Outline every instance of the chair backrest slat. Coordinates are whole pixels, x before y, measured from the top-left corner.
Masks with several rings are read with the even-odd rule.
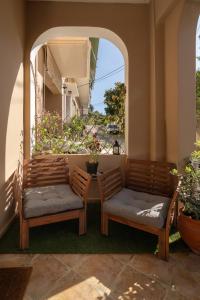
[[[44,157],[34,158],[30,160],[28,160],[24,162],[24,174],[23,176],[24,180],[23,185],[25,188],[29,187],[44,186],[51,185],[64,184],[69,183],[69,175],[68,160],[64,157],[57,157],[51,156],[53,157]]]
[[[173,175],[170,174],[170,172],[175,166],[175,164],[164,162],[148,161],[132,159],[127,159],[126,178],[126,187],[137,191],[166,196],[171,197],[174,191],[174,184]]]
[[[101,175],[98,177],[98,181],[100,190],[100,195],[101,199],[105,199],[106,200],[110,199],[113,195],[120,191],[123,187],[123,180],[120,168],[114,168],[116,169],[109,170],[105,172]]]
[[[73,191],[82,198],[85,199],[88,197],[88,194],[91,181],[91,176],[87,173],[78,167],[76,166],[73,171],[70,177],[70,185]]]

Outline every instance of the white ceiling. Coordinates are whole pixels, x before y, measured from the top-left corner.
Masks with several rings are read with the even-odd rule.
[[[85,2],[102,3],[130,3],[141,4],[148,3],[151,1],[149,0],[27,0],[30,1],[46,1],[63,2]]]
[[[50,49],[51,53],[53,56],[62,76],[66,78],[79,78],[88,77],[89,72],[89,68],[90,46],[88,38],[74,38],[72,39],[68,38],[63,39],[58,39],[50,41],[49,40],[47,44]]]

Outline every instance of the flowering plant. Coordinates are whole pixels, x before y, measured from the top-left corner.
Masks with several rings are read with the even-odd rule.
[[[89,160],[90,163],[97,163],[98,161],[98,156],[101,152],[101,147],[99,139],[98,139],[96,134],[91,135],[93,136],[88,136],[88,137],[85,143],[86,147],[89,151],[90,155]]]

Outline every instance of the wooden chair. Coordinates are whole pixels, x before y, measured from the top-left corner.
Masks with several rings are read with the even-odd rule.
[[[127,161],[124,180],[119,167],[108,171],[98,177],[98,181],[101,201],[101,233],[108,236],[108,224],[109,220],[117,222],[154,234],[158,236],[159,257],[165,260],[168,260],[169,248],[169,237],[170,227],[172,222],[173,212],[177,196],[176,187],[176,183],[173,176],[170,174],[170,170],[175,166],[172,164],[159,162],[145,161],[132,159],[128,159]]]
[[[20,219],[20,248],[24,249],[29,247],[29,228],[52,223],[64,221],[72,219],[79,219],[79,235],[86,234],[86,214],[88,193],[91,180],[91,176],[79,168],[75,167],[70,177],[67,161],[64,157],[46,157],[48,158],[33,159],[25,161],[23,168],[23,176],[20,176],[19,172],[17,172],[15,183],[15,196],[17,203]]]

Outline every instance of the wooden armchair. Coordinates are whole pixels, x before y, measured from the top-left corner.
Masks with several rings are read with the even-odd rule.
[[[91,176],[79,168],[75,167],[70,177],[67,161],[64,157],[32,159],[24,162],[23,171],[23,176],[19,176],[19,171],[16,176],[15,193],[20,219],[20,248],[24,249],[29,247],[29,228],[52,223],[74,219],[79,219],[79,235],[86,233],[86,213],[88,192],[91,180]]]
[[[115,221],[156,235],[158,236],[159,254],[160,258],[167,260],[169,252],[169,237],[170,227],[172,222],[173,212],[177,196],[175,180],[169,171],[175,166],[173,164],[157,162],[128,159],[125,172],[125,179],[124,181],[119,167],[108,171],[98,177],[98,181],[101,200],[101,233],[108,236],[108,224],[109,220]]]

